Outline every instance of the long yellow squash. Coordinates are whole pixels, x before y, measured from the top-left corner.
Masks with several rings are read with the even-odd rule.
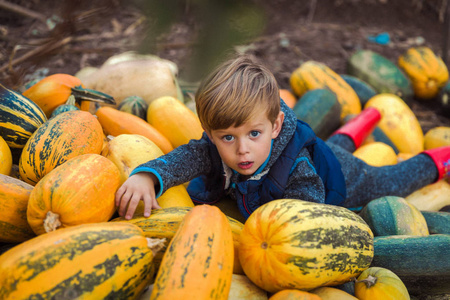
[[[343,120],[347,115],[360,113],[361,109],[361,103],[356,93],[350,85],[339,75],[330,68],[324,64],[316,61],[308,61],[303,63],[300,67],[293,71],[290,77],[290,85],[295,94],[300,97],[305,93],[310,90],[322,88],[327,88],[336,94],[338,100],[341,105],[341,120]]]
[[[145,287],[150,284],[154,274],[152,260],[154,256],[153,250],[157,251],[162,241],[154,240],[154,248],[149,248],[149,239],[145,238],[140,228],[132,224],[104,222],[105,223],[87,224],[66,228],[33,238],[11,249],[0,256],[0,299],[93,299],[136,299]]]
[[[347,209],[342,207],[291,199],[281,199],[271,201],[261,206],[251,214],[245,223],[241,236],[241,244],[239,250],[239,258],[245,274],[257,285],[267,291],[274,293],[287,288],[294,288],[304,290],[309,290],[322,286],[338,285],[347,281],[369,267],[374,255],[373,240],[373,234],[368,225],[359,216]]]
[[[420,124],[417,118],[413,112],[401,98],[393,94],[387,93],[383,93],[372,97],[363,108],[374,107],[381,113],[381,118],[378,124],[378,126],[384,133],[394,144],[400,152],[416,154],[424,150],[424,135]]]
[[[232,277],[233,263],[233,239],[230,226],[226,217],[217,207],[206,205],[194,206],[185,217],[175,235],[171,241],[165,254],[155,280],[154,287],[150,299],[228,299]]]

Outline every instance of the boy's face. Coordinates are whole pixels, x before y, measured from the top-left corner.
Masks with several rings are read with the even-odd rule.
[[[281,110],[273,125],[269,120],[265,114],[260,114],[239,127],[230,127],[226,129],[212,130],[207,133],[212,142],[215,144],[222,159],[226,165],[242,175],[246,176],[250,176],[255,173],[258,168],[263,164],[269,155],[271,150],[271,140],[277,137],[281,129],[284,119],[284,114]]]

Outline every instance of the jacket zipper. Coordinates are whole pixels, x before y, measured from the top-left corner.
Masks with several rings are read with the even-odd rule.
[[[246,211],[249,215],[251,214],[248,209],[246,205],[245,196],[244,194],[242,197],[243,204]]]

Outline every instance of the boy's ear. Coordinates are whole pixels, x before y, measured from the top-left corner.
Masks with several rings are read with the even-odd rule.
[[[284,112],[280,111],[274,123],[273,122],[272,139],[273,139],[277,137],[281,130],[284,120],[284,116],[285,116]]]

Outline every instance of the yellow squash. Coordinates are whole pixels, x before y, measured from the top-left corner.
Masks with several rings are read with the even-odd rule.
[[[388,300],[409,300],[410,298],[407,288],[399,277],[393,272],[385,268],[377,267],[371,267],[362,272],[355,283],[355,295],[360,300],[373,300],[377,299]]]
[[[355,297],[344,291],[334,287],[320,287],[311,291],[311,293],[313,293],[317,295],[323,300],[359,300],[359,299]]]
[[[327,66],[325,64],[315,61],[307,61],[298,68],[294,70],[290,77],[290,85],[296,96],[300,97],[305,93],[310,90],[323,88],[327,88],[336,94],[338,100],[341,105],[341,120],[343,120],[347,115],[360,113],[361,109],[361,103],[356,93],[350,85],[339,75]]]
[[[12,167],[12,155],[11,150],[5,140],[0,136],[0,163],[1,161],[0,168],[0,174],[9,175],[11,171]]]
[[[381,119],[377,125],[394,144],[400,152],[418,154],[424,150],[424,135],[420,124],[417,118],[413,112],[401,98],[393,94],[387,93],[383,93],[372,97],[366,104],[364,108],[373,107],[380,111],[381,115]]]
[[[444,178],[435,183],[430,184],[414,192],[406,197],[405,198],[406,201],[414,206],[421,211],[439,211],[444,207],[450,205],[450,185]]]
[[[424,149],[426,150],[440,147],[445,146],[450,146],[450,127],[448,126],[439,126],[437,127],[432,128],[425,134],[424,139]]]
[[[374,166],[380,166],[393,165],[397,163],[397,156],[395,152],[392,147],[384,143],[380,142],[373,142],[360,146],[353,154],[354,156],[364,161],[368,164]]]
[[[398,64],[405,72],[411,80],[415,96],[422,99],[430,99],[437,96],[441,88],[445,85],[449,78],[449,72],[443,60],[434,53],[429,47],[422,46],[420,47],[414,47],[410,48],[403,54],[399,57]]]

